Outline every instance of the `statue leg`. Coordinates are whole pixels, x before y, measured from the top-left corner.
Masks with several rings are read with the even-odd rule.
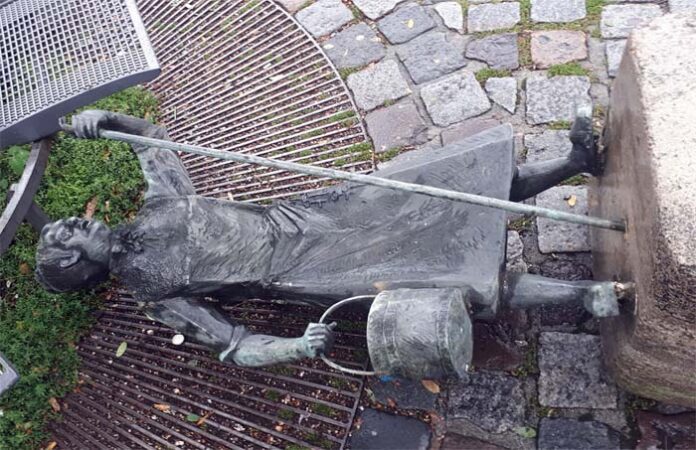
[[[503,295],[503,304],[516,309],[523,309],[546,305],[557,305],[582,303],[586,310],[596,317],[607,317],[619,315],[618,300],[630,294],[631,288],[629,283],[604,282],[600,281],[567,281],[548,278],[531,274],[510,272],[505,274],[505,287]]]
[[[596,141],[592,127],[592,110],[590,106],[579,108],[576,113],[576,117],[570,133],[570,139],[573,144],[572,150],[569,156],[541,162],[522,165],[517,168],[511,189],[510,199],[514,201],[521,201],[534,196],[543,191],[555,186],[568,178],[584,172],[595,174],[598,172],[598,161]]]

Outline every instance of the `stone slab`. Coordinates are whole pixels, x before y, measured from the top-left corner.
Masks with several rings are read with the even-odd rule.
[[[692,10],[696,10],[696,0],[669,0],[669,8],[672,13],[688,11]]]
[[[485,89],[488,95],[491,100],[505,109],[509,112],[514,114],[516,108],[517,98],[517,80],[512,77],[492,77],[487,80],[485,84]]]
[[[397,5],[406,0],[353,0],[353,4],[366,16],[371,19],[375,20],[392,11]]]
[[[416,410],[431,411],[435,409],[438,395],[427,391],[420,381],[396,378],[391,377],[387,380],[382,380],[378,377],[369,377],[368,384],[376,399],[380,403],[388,406],[391,402],[395,403],[400,410]]]
[[[617,408],[617,389],[601,362],[601,341],[598,336],[549,332],[540,334],[539,365],[539,403],[544,406],[559,408],[589,408],[604,409]]]
[[[558,121],[572,121],[575,116],[575,110],[578,105],[591,105],[591,99],[589,95],[590,81],[588,77],[582,76],[559,76],[550,78],[539,74],[534,74],[527,77],[526,88],[527,92],[526,107],[528,124],[540,124]]]
[[[519,68],[519,55],[517,35],[512,33],[503,34],[488,36],[480,39],[472,40],[467,46],[466,53],[466,57],[483,61],[487,63],[492,69],[508,69],[513,70]]]
[[[391,44],[400,44],[406,42],[419,35],[435,27],[436,23],[422,6],[413,4],[402,7],[379,20],[377,24],[380,31],[387,39]]]
[[[353,19],[353,13],[339,0],[318,0],[318,1],[303,9],[298,12],[295,17],[301,25],[315,37],[320,37],[335,31]]]
[[[477,134],[487,129],[493,128],[501,124],[499,120],[491,118],[476,118],[472,119],[466,120],[452,127],[446,129],[441,132],[441,137],[443,145],[447,145]]]
[[[359,413],[360,428],[352,432],[348,442],[348,447],[357,450],[427,450],[430,442],[431,433],[429,428],[425,423],[413,418],[394,415],[368,408]]]
[[[589,226],[559,221],[537,216],[537,222],[539,249],[542,253],[567,252],[581,252],[590,250],[589,235]],[[588,211],[587,190],[586,186],[557,186],[541,193],[536,196],[536,202],[537,206],[558,210],[575,214],[586,215]]]
[[[635,4],[629,4],[625,5],[610,5],[603,8],[601,18],[600,27],[602,38],[608,39],[623,38],[627,38],[629,34],[633,29],[644,25],[662,14],[660,7],[658,5],[650,4],[641,5]]]
[[[368,133],[372,139],[376,152],[383,152],[393,148],[422,144],[427,140],[426,132],[428,128],[420,115],[413,100],[409,98],[388,107],[375,110],[365,117]]]
[[[531,20],[535,22],[565,23],[583,19],[586,15],[586,7],[585,0],[531,0]]]
[[[468,11],[468,33],[490,31],[511,28],[520,22],[520,4],[517,2],[506,2],[504,3],[490,3],[475,5],[470,5]]]
[[[607,69],[609,77],[614,77],[617,75],[621,61],[626,45],[627,40],[607,40],[605,44],[606,46]]]
[[[348,28],[338,33],[332,38],[322,44],[322,48],[337,68],[341,69],[344,68],[361,67],[367,64],[381,60],[386,54],[386,49],[381,40],[371,28],[364,23],[359,23]]]
[[[529,134],[524,136],[524,144],[527,151],[527,162],[531,163],[553,159],[568,156],[572,149],[572,144],[569,138],[570,130],[547,130],[539,134]]]
[[[421,90],[421,96],[428,112],[435,124],[441,126],[447,126],[481,114],[490,109],[491,105],[490,101],[473,74],[465,69],[426,85]]]
[[[616,431],[601,423],[593,421],[581,421],[562,418],[557,419],[541,418],[539,430],[539,450],[620,450],[620,435]]]
[[[376,64],[361,71],[348,76],[346,83],[353,93],[355,102],[359,108],[368,111],[373,109],[381,105],[386,101],[396,100],[411,93],[411,91],[406,81],[400,72],[396,62],[392,60],[387,60]]]
[[[653,20],[649,27],[636,29],[632,34],[618,74],[613,83],[605,144],[612,150],[607,153],[604,173],[595,183],[591,202],[593,215],[625,218],[629,226],[625,234],[593,229],[594,270],[596,279],[635,281],[639,308],[629,308],[620,317],[602,320],[601,326],[605,353],[614,375],[624,387],[640,395],[662,401],[689,406],[696,404],[696,378],[691,371],[678,369],[691,366],[696,359],[696,339],[692,330],[696,317],[696,244],[693,221],[688,219],[696,216],[696,151],[696,135],[693,131],[696,115],[696,12],[667,15]]]
[[[447,39],[445,33],[439,32],[432,32],[420,36],[401,46],[396,51],[398,56],[406,68],[414,82],[418,84],[433,80],[465,66],[466,62],[459,48]]]
[[[459,2],[453,1],[445,1],[447,2],[437,3],[434,8],[443,21],[446,27],[455,31],[462,33],[464,32],[464,19],[462,6]]]
[[[557,64],[586,59],[588,56],[585,33],[580,31],[556,30],[549,30],[547,31],[536,31],[531,33],[531,50],[532,60],[536,68],[544,69]]]

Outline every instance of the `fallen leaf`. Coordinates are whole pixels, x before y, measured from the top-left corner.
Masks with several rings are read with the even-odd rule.
[[[58,402],[55,397],[52,397],[48,400],[51,407],[55,412],[59,412],[61,408]]]
[[[196,414],[191,413],[186,416],[186,420],[189,422],[197,422],[201,417]]]
[[[57,446],[57,442],[55,441],[51,441],[45,448],[45,450],[54,450]]]
[[[118,357],[121,357],[126,352],[127,348],[127,342],[125,341],[123,341],[118,347],[115,354],[117,358]]]
[[[406,23],[407,28],[412,29],[414,27],[415,23],[413,19],[408,19]]]
[[[28,275],[31,271],[30,267],[29,266],[26,262],[24,262],[19,265],[19,270],[22,275]]]
[[[92,198],[91,198],[86,205],[84,214],[84,218],[88,219],[92,219],[96,210],[98,198],[96,196]]]
[[[166,412],[164,413],[170,412],[171,408],[172,407],[168,404],[162,404],[158,403],[153,405],[154,408],[162,412]]]
[[[214,412],[210,411],[206,413],[200,418],[196,421],[196,425],[198,426],[202,426],[206,421],[213,413]]]
[[[572,207],[573,207],[576,205],[577,201],[577,197],[574,195],[570,195],[568,199],[567,200],[568,205]]]
[[[387,405],[392,408],[396,408],[397,404],[396,403],[393,399],[389,398],[387,398]]]
[[[281,432],[283,431],[283,426],[279,424],[274,427],[276,431]]]
[[[431,393],[436,394],[440,393],[440,387],[435,381],[429,380],[422,380],[421,382],[424,387]]]
[[[513,430],[517,433],[517,434],[523,437],[528,438],[532,438],[536,437],[537,433],[535,429],[534,428],[526,427],[518,427]]]

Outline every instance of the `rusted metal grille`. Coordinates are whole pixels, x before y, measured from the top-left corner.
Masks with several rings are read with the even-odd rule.
[[[177,347],[170,342],[174,332],[142,315],[134,299],[121,293],[106,303],[94,328],[78,345],[78,351],[83,360],[79,388],[65,398],[62,422],[53,423],[52,432],[60,448],[212,448],[216,449],[279,448],[342,448],[354,417],[362,387],[362,379],[335,372],[317,360],[259,369],[243,368],[221,363],[205,347],[189,342]],[[317,307],[279,302],[251,300],[223,308],[239,322],[255,332],[297,337],[301,335],[308,322],[319,317],[321,310]],[[363,323],[340,319],[333,358],[349,367],[364,368],[367,360]],[[122,342],[127,342],[127,349],[121,357],[116,357],[116,350]]]
[[[176,2],[165,0],[140,0],[139,7],[163,70],[161,75],[151,86],[161,100],[162,121],[168,126],[171,138],[176,141],[303,163],[339,167],[345,170],[364,171],[371,169],[371,151],[354,105],[342,80],[316,43],[292,17],[270,0],[248,0],[226,1],[195,0]],[[183,160],[198,192],[204,195],[239,200],[261,200],[283,197],[314,189],[323,181],[287,172],[184,154]]]

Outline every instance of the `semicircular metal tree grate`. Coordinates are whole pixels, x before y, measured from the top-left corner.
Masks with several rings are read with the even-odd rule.
[[[340,76],[311,37],[292,17],[270,0],[248,0],[226,1],[195,0],[175,2],[164,0],[141,0],[139,6],[163,71],[151,87],[161,99],[162,122],[168,126],[171,138],[176,141],[303,163],[330,166],[353,171],[372,170],[372,152],[355,107]],[[181,156],[198,192],[204,195],[239,200],[264,200],[283,197],[318,188],[323,181],[292,173],[192,155]]]

